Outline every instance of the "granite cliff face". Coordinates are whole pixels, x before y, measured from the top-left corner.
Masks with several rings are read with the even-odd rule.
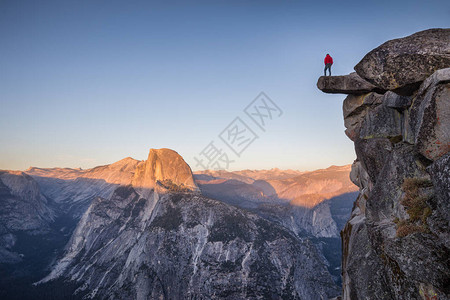
[[[65,254],[56,264],[49,275],[39,282],[44,286],[53,282],[69,282],[79,286],[75,294],[89,298],[114,299],[325,299],[335,296],[338,291],[316,247],[307,239],[302,239],[280,226],[256,215],[201,195],[189,167],[177,153],[168,149],[151,150],[147,161],[137,167],[131,184],[119,186],[108,200],[100,197],[94,200],[82,217],[67,246]]]
[[[31,177],[19,171],[0,171],[0,263],[17,263],[21,262],[24,255],[13,250],[21,235],[25,234],[34,235],[44,234],[50,232],[50,223],[55,219],[55,212],[50,201],[43,195],[36,181]]]
[[[176,152],[170,149],[162,148],[164,149],[151,149],[146,162],[137,167],[132,180],[132,185],[143,198],[148,198],[153,190],[160,187],[175,186],[186,191],[198,192],[199,190],[194,181],[191,169],[184,161],[182,157]]]
[[[354,206],[351,217],[341,234],[343,243],[343,299],[448,299],[450,295],[450,237],[449,233],[450,209],[450,29],[431,29],[400,39],[389,41],[369,53],[355,68],[356,72],[337,80],[332,77],[320,77],[318,87],[325,92],[349,94],[343,104],[343,113],[347,136],[354,142],[357,159],[352,165],[351,179],[361,190]],[[361,80],[369,81],[362,85]]]
[[[42,294],[40,298],[36,297],[36,293],[45,292],[45,290],[37,292],[32,288],[32,283],[37,281],[49,273],[49,267],[62,252],[81,217],[96,197],[110,197],[117,187],[131,183],[136,167],[143,162],[130,158],[126,158],[115,163],[86,170],[79,169],[59,168],[44,169],[40,168],[30,168],[24,172],[16,171],[0,171],[0,299],[49,299],[51,295]],[[54,285],[50,290],[58,290],[52,295],[56,295],[64,291],[65,287]]]

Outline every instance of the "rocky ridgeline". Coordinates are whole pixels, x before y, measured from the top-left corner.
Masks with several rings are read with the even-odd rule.
[[[201,196],[194,181],[191,169],[177,152],[167,149],[151,149],[147,161],[137,166],[131,184],[119,186],[108,200],[97,196],[83,215],[66,247],[66,252],[53,267],[51,272],[38,286],[70,284],[78,288],[72,296],[87,299],[280,299],[325,299],[336,296],[339,292],[318,250],[310,240],[300,238],[288,230],[257,215],[227,204]]]
[[[355,67],[356,72],[346,76],[320,77],[317,85],[323,92],[348,94],[343,103],[343,113],[347,136],[354,142],[357,158],[352,167],[351,180],[361,188],[350,219],[341,233],[343,244],[342,274],[343,275],[343,299],[448,299],[450,292],[450,238],[449,234],[450,204],[450,29],[429,29],[404,38],[388,41],[366,55]]]

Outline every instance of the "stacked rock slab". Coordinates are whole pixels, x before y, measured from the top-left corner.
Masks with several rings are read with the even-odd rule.
[[[450,29],[429,29],[404,38],[389,41],[367,54],[355,68],[356,72],[346,76],[320,78],[317,85],[323,92],[348,94],[343,103],[343,111],[346,134],[355,144],[357,158],[352,167],[351,180],[361,189],[350,218],[341,234],[343,245],[342,272],[343,280],[343,299],[449,299],[450,295],[450,152]]]

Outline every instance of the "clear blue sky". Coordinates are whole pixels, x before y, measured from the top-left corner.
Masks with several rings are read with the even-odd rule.
[[[260,137],[231,165],[231,169],[291,168],[304,170],[351,163],[355,158],[353,143],[345,136],[341,108],[344,95],[326,95],[317,90],[316,81],[323,71],[323,57],[328,52],[334,57],[333,74],[348,74],[365,54],[387,40],[408,35],[423,29],[450,26],[450,1],[211,1],[157,1],[16,1],[0,0],[0,169],[24,169],[30,166],[49,167],[56,166],[85,168],[113,162],[128,156],[146,160],[149,148],[167,147],[178,151],[195,170],[194,158],[212,139],[222,148],[218,135],[237,115],[244,119],[243,108],[262,91],[274,100],[285,113],[269,124],[265,133],[255,130]]]

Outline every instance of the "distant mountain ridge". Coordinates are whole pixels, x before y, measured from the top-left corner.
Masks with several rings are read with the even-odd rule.
[[[180,299],[257,299],[261,298],[318,299],[335,295],[338,291],[318,251],[308,239],[301,239],[282,227],[247,211],[201,196],[190,168],[175,151],[168,149],[151,149],[147,160],[137,167],[130,185],[118,187],[109,199],[97,197],[82,217],[68,244],[66,253],[52,269],[52,273],[43,280],[41,284],[58,280],[68,280],[79,285],[78,291],[85,293],[87,298],[153,299],[157,298]]]
[[[102,166],[98,166],[88,169],[83,169],[79,168],[75,169],[71,168],[45,168],[31,167],[24,171],[26,174],[37,177],[49,177],[68,180],[79,178],[103,179],[109,183],[118,184],[128,184],[133,176],[135,168],[143,162],[138,160],[128,157],[114,163]]]
[[[307,172],[305,172],[290,169],[284,170],[277,168],[273,168],[266,170],[251,170],[249,169],[237,171],[217,170],[211,170],[195,171],[194,174],[197,175],[201,175],[201,174],[214,177],[215,178],[234,179],[242,181],[247,183],[251,183],[257,180],[276,179],[285,179],[297,176]],[[204,178],[207,179],[207,177]]]
[[[140,294],[155,297],[169,295],[166,286],[175,284],[165,274],[173,259],[181,259],[177,264],[185,265],[183,276],[191,277],[191,284],[176,284],[178,290],[172,295],[176,300],[183,294],[206,293],[198,284],[206,278],[222,275],[235,278],[234,291],[227,294],[231,286],[225,284],[208,287],[232,299],[245,299],[273,293],[292,299],[315,299],[320,295],[328,297],[337,294],[337,287],[331,278],[338,282],[339,263],[334,261],[328,246],[340,247],[337,239],[339,222],[335,220],[340,215],[346,218],[347,208],[341,211],[324,196],[328,190],[316,182],[333,182],[326,175],[321,177],[321,173],[344,172],[348,169],[311,172],[284,170],[205,171],[194,174],[178,153],[169,149],[151,149],[147,161],[139,161],[128,157],[112,164],[84,170],[67,168],[30,168],[21,174],[31,186],[37,187],[49,216],[40,228],[42,233],[31,237],[31,232],[10,230],[0,236],[0,254],[4,254],[5,272],[0,284],[0,297],[8,299],[31,299],[36,290],[54,293],[72,293],[77,287],[84,286],[79,296],[96,297],[133,297]],[[309,207],[292,205],[296,197],[279,199],[277,193],[287,195],[290,188],[301,194],[312,191],[320,194],[321,201]],[[149,267],[155,276],[166,279],[162,284],[148,279],[139,279],[154,287],[150,291],[132,285],[133,278]],[[115,257],[126,257],[135,247],[130,241],[141,240],[140,252],[153,253],[153,258],[132,257],[137,262],[132,266],[120,259],[111,261]],[[188,256],[173,257],[166,247],[173,238],[181,242],[179,251],[188,251],[196,260],[192,262]],[[293,252],[285,257],[285,265],[279,266],[264,257],[278,257],[283,251],[268,245],[274,242]],[[286,272],[296,274],[271,286],[257,280],[260,276],[270,276],[275,283],[286,277]],[[27,220],[34,217],[33,212],[12,210],[19,220]],[[121,285],[110,286],[118,272],[122,272]],[[38,286],[30,289],[30,284],[43,278],[51,270],[51,274]],[[161,248],[152,249],[155,239],[162,239]],[[208,188],[222,196],[209,199]],[[107,280],[101,269],[116,273]],[[337,191],[347,184],[334,184],[333,191]],[[152,265],[155,261],[167,261],[164,266]],[[249,257],[231,256],[230,253],[244,253]],[[353,199],[347,197],[339,203],[351,203]],[[314,282],[303,276],[315,274]],[[21,270],[22,276],[13,275],[13,270]],[[259,272],[247,266],[258,264]],[[320,240],[324,236],[333,236],[331,240]],[[310,261],[299,253],[308,253]],[[190,251],[190,243],[198,244]],[[0,203],[6,200],[0,193]],[[276,267],[268,273],[264,269]],[[217,242],[223,243],[219,250]],[[240,234],[245,231],[249,236]],[[109,290],[119,294],[110,294]]]
[[[349,217],[358,189],[351,181],[349,177],[351,165],[331,166],[329,168],[306,172],[302,172],[289,170],[285,171],[277,169],[268,170],[222,171],[198,171],[193,174],[203,194],[211,198],[251,211],[266,219],[279,224],[299,236],[312,239],[326,259],[330,273],[332,273],[336,282],[340,284],[340,258],[341,248],[340,233]]]
[[[234,205],[249,208],[255,208],[266,205],[288,205],[294,209],[295,207],[313,210],[323,202],[341,195],[354,193],[358,191],[357,186],[352,183],[349,177],[351,169],[351,165],[343,166],[332,166],[328,168],[307,172],[290,171],[285,172],[277,169],[275,175],[272,170],[221,171],[198,171],[193,174],[203,193],[213,198],[222,200]],[[333,236],[338,236],[337,227],[327,234]]]
[[[60,205],[61,210],[69,214],[75,219],[79,219],[95,197],[99,196],[106,198],[110,197],[117,186],[130,184],[136,168],[144,162],[128,157],[114,163],[85,170],[80,169],[60,168],[41,168],[31,167],[24,172],[31,176],[39,185],[43,193]]]

